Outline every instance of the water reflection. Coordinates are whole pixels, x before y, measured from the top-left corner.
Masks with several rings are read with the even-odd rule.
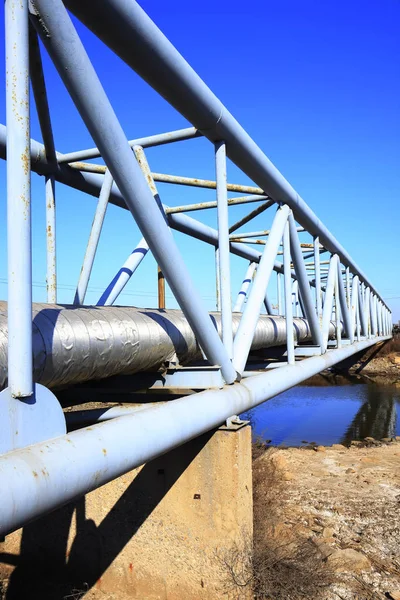
[[[376,385],[366,385],[366,401],[360,407],[356,415],[342,439],[342,443],[348,443],[354,440],[359,440],[369,436],[379,439],[386,437],[392,437],[396,435],[397,412],[396,407],[396,389],[389,386],[385,387],[381,387]],[[399,399],[397,393],[397,400]]]
[[[314,443],[328,445],[335,443],[347,443],[370,436],[378,439],[400,435],[400,424],[397,415],[397,407],[400,403],[400,390],[394,386],[380,386],[370,383],[359,383],[355,385],[335,385],[324,387],[299,386],[280,395],[247,413],[245,417],[251,420],[255,437],[270,441],[275,445],[299,446],[304,443]]]

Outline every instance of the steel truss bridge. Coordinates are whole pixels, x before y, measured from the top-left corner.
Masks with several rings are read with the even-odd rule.
[[[134,0],[104,0],[94,5],[88,0],[6,0],[7,124],[0,127],[0,156],[7,161],[8,303],[0,306],[0,380],[2,388],[0,407],[0,477],[2,492],[0,532],[5,534],[177,446],[216,427],[323,370],[391,336],[391,312],[373,285],[316,215]],[[68,13],[67,9],[191,123],[189,128],[128,141]],[[55,185],[60,183],[99,198],[73,303],[69,306],[57,305],[55,230]],[[143,236],[102,294],[96,307],[85,306],[85,297],[108,202],[130,212]],[[97,147],[63,155],[55,150],[38,39],[53,62]],[[151,172],[144,149],[200,137],[207,138],[215,152],[215,182]],[[47,267],[47,304],[32,304],[30,172],[44,176],[46,203]],[[217,311],[208,313],[173,236],[176,230],[215,248]],[[159,306],[152,309],[114,306],[118,296],[149,252],[159,264]],[[215,190],[216,201],[172,207],[161,204],[156,184],[160,182]],[[67,395],[76,403],[111,398],[116,389],[130,394],[131,403],[64,413],[60,400]],[[231,284],[230,253],[243,258],[243,284],[233,305]],[[30,139],[30,111],[29,80],[32,86],[43,142]],[[227,157],[255,184],[247,187],[226,182]],[[248,231],[242,227],[265,211],[272,216],[270,230]],[[212,228],[187,213],[217,209],[218,229]],[[256,207],[234,224],[230,217],[230,206],[251,204]],[[266,290],[273,277],[279,286],[277,315]],[[169,286],[181,310],[165,310],[165,281]],[[89,161],[101,157],[103,164]]]

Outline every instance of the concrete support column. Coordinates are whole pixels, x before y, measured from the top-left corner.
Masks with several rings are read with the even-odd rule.
[[[10,535],[0,545],[0,583],[7,592],[7,600],[18,598],[62,599],[69,594],[83,592],[79,598],[125,600],[131,599],[162,600],[181,600],[185,598],[207,600],[220,599],[231,582],[218,557],[228,556],[231,549],[252,546],[252,497],[251,428],[246,426],[236,431],[220,430],[208,433],[121,477]],[[240,589],[241,599],[252,598],[251,589]]]

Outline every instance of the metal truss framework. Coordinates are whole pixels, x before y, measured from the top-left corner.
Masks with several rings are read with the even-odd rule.
[[[8,387],[2,391],[0,477],[4,489],[0,531],[6,533],[178,445],[189,440],[356,353],[391,336],[391,313],[382,298],[344,249],[134,0],[105,0],[97,5],[95,18],[90,0],[6,0],[7,126],[0,126],[0,157],[7,158],[8,256]],[[59,402],[51,391],[34,381],[34,355],[33,351],[30,191],[31,170],[45,177],[47,254],[47,298],[50,305],[57,303],[55,224],[55,185],[57,181],[99,198],[74,299],[74,307],[82,311],[108,203],[130,210],[143,236],[96,303],[103,308],[112,305],[149,251],[159,264],[159,308],[165,309],[165,277],[204,356],[201,366],[176,366],[163,373],[162,384],[148,383],[148,389],[173,388],[183,397],[155,404],[113,409],[103,418],[89,410],[80,423],[104,421],[88,429],[80,429],[67,435],[65,417]],[[193,127],[128,141],[67,12],[67,8],[187,119]],[[97,147],[64,155],[55,150],[38,38],[47,50]],[[201,137],[207,137],[215,150],[215,182],[150,172],[144,148]],[[219,328],[209,317],[173,236],[174,229],[214,246],[217,276],[216,292]],[[278,315],[285,316],[286,345],[279,362],[266,353],[256,361],[251,351],[263,307],[272,320],[273,308],[266,291],[274,270],[277,274]],[[216,190],[216,201],[175,207],[162,205],[156,188],[158,182]],[[232,310],[230,252],[246,260],[244,280]],[[32,86],[44,144],[30,139],[29,80]],[[227,183],[227,157],[256,183],[251,187]],[[266,210],[275,210],[271,230],[241,231],[243,226]],[[184,213],[217,208],[218,229],[212,228]],[[248,215],[230,226],[229,206],[259,202]],[[309,329],[313,344],[302,344],[292,319],[302,317]],[[101,156],[105,165],[85,162]],[[311,235],[309,243],[301,242],[299,234]],[[329,253],[329,259],[321,260],[321,253]],[[228,192],[242,195],[228,198]],[[205,390],[187,395],[190,390]]]

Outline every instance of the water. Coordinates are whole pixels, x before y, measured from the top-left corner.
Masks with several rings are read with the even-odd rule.
[[[348,443],[353,440],[359,440],[369,436],[379,439],[400,435],[400,420],[398,416],[400,401],[400,388],[390,385],[379,385],[372,383],[355,383],[357,384],[334,385],[324,387],[306,386],[298,386],[245,413],[244,418],[251,420],[254,437],[268,441],[274,445],[300,446],[306,443],[314,443],[322,445],[330,445],[334,443]]]

